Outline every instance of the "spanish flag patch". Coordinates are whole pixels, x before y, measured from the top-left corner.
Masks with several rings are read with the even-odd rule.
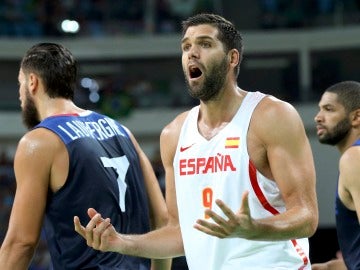
[[[237,148],[239,147],[240,137],[228,137],[227,139],[226,137],[225,148]]]

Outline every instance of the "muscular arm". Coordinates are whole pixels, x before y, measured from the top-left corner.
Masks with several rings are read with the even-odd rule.
[[[210,216],[216,224],[203,220],[198,220],[194,227],[208,234],[222,238],[238,237],[255,240],[284,240],[308,237],[315,232],[318,222],[318,213],[315,183],[315,169],[311,149],[300,117],[294,108],[289,104],[273,98],[265,98],[258,106],[254,112],[250,125],[248,137],[248,150],[252,161],[260,172],[277,183],[286,208],[283,213],[260,219],[252,219],[248,203],[248,193],[244,193],[240,208],[236,213],[220,200],[215,201],[227,217],[225,220],[210,209],[206,210],[206,214]]]
[[[49,138],[42,137],[43,133],[41,130],[34,130],[23,137],[19,143],[15,156],[14,163],[14,167],[17,187],[16,188],[16,193],[9,222],[8,230],[0,251],[0,269],[7,270],[27,269],[34,253],[39,237],[42,225],[48,189],[51,164],[51,143],[49,143]]]
[[[254,239],[276,240],[300,238],[310,236],[315,232],[318,222],[318,212],[315,182],[316,182],[315,168],[311,149],[302,121],[296,110],[290,104],[274,99],[270,98],[263,101],[253,118],[254,128],[264,146],[269,167],[272,178],[277,184],[281,193],[282,198],[285,203],[286,211],[280,214],[267,218],[261,219],[256,221],[256,229],[258,232]]]

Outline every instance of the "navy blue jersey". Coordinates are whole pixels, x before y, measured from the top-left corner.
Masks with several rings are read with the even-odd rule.
[[[55,193],[49,191],[45,219],[45,230],[49,249],[55,270],[101,269],[142,270],[150,269],[150,260],[136,257],[122,255],[118,253],[96,251],[86,245],[86,241],[74,231],[73,218],[76,214],[85,225],[90,220],[86,213],[89,207],[95,208],[105,217],[110,217],[112,223],[118,232],[126,234],[141,234],[149,231],[149,220],[147,196],[137,153],[131,140],[122,126],[112,119],[94,112],[88,111],[80,115],[62,115],[54,116],[44,119],[36,128],[42,127],[50,130],[59,136],[66,146],[69,156],[69,168],[68,175],[65,185]]]
[[[338,238],[339,245],[346,265],[349,270],[360,270],[360,226],[356,211],[349,210],[341,201],[337,193],[335,202],[336,206],[336,223]],[[360,139],[353,145],[356,146],[360,146]]]

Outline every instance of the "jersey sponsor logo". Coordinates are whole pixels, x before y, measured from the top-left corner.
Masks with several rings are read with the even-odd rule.
[[[204,157],[184,159],[180,159],[179,162],[180,175],[186,175],[205,174],[221,172],[226,171],[236,171],[236,167],[234,165],[230,155],[223,155],[219,153],[216,156]]]
[[[182,145],[180,148],[180,152],[183,152],[192,147],[195,143],[192,144],[184,147]]]
[[[227,137],[225,143],[225,148],[239,148],[240,138],[241,137]]]

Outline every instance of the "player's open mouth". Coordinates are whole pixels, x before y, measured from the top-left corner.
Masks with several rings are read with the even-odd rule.
[[[197,67],[193,66],[191,67],[189,67],[189,73],[190,79],[194,79],[198,78],[202,75],[202,71]]]

